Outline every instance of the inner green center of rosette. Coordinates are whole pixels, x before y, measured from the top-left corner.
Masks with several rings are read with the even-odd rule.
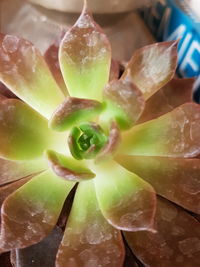
[[[102,129],[99,125],[91,122],[87,122],[72,128],[68,139],[69,148],[71,153],[74,158],[79,160],[84,159],[93,159],[100,152],[107,142],[108,138]]]

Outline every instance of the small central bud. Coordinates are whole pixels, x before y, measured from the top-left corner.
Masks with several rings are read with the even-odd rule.
[[[83,159],[91,159],[95,157],[105,145],[106,144],[108,139],[99,125],[92,123],[85,123],[77,127],[73,127],[70,134],[68,141],[70,150],[73,157],[80,160]]]

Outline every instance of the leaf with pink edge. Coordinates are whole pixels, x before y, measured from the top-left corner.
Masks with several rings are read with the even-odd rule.
[[[138,175],[153,186],[156,192],[156,193],[185,208],[193,212],[200,214],[200,193],[200,159],[191,159],[159,157],[132,156],[131,156],[119,155],[117,161],[130,171]]]
[[[53,43],[46,51],[44,55],[44,57],[47,63],[52,74],[58,85],[61,89],[64,95],[66,96],[68,95],[68,91],[66,86],[60,69],[58,56],[59,50],[60,40],[57,40],[59,41]]]
[[[147,99],[153,95],[157,91],[172,79],[173,75],[174,76],[177,64],[177,47],[178,41],[171,41],[169,42],[165,42],[157,43],[149,45],[137,50],[133,55],[124,72],[123,77],[124,79],[126,76],[130,77],[135,85],[143,92],[145,99]]]
[[[49,164],[56,175],[70,181],[74,181],[74,182],[87,180],[95,177],[95,174],[90,171],[86,166],[87,166],[85,162],[81,162],[71,157],[66,157],[65,155],[48,150],[47,152],[46,150],[46,154]]]
[[[87,98],[101,101],[102,97],[102,91],[109,79],[110,66],[111,62],[111,50],[109,42],[106,36],[98,25],[94,21],[88,11],[86,5],[85,6],[81,15],[73,27],[65,35],[61,43],[59,53],[59,58],[61,70],[70,95],[74,97],[83,98]]]
[[[198,221],[182,209],[163,199],[158,199],[158,207],[156,217],[157,231],[156,233],[146,232],[145,231],[132,233],[128,232],[124,232],[125,237],[130,247],[134,253],[145,266],[155,266],[153,267],[168,266],[185,267],[189,266],[198,267],[200,260],[200,225]]]
[[[25,160],[32,159],[37,157],[41,157],[43,152],[47,147],[55,142],[55,136],[53,132],[48,127],[47,120],[38,113],[27,105],[21,101],[16,99],[7,99],[0,101],[0,156],[7,159],[18,160]]]
[[[108,161],[100,163],[94,166],[94,171],[96,174],[94,181],[96,193],[100,208],[104,216],[108,221],[112,225],[116,228],[121,230],[130,231],[135,231],[146,230],[153,231],[154,225],[154,220],[156,201],[156,195],[152,187],[147,183],[141,179],[136,175],[128,171],[115,162],[106,160]]]
[[[115,119],[118,125],[122,129],[126,129],[132,127],[138,119],[142,113],[144,109],[145,103],[143,96],[140,90],[127,78],[123,80],[115,80],[110,83],[106,86],[104,90],[105,106],[105,111],[103,115],[103,121],[110,121]]]
[[[22,248],[29,246],[38,242],[48,235],[55,225],[56,224],[66,198],[74,185],[74,183],[63,180],[58,177],[52,172],[49,170],[36,176],[12,194],[4,201],[1,212],[1,223],[0,246],[0,252],[11,250],[11,249]]]
[[[183,104],[188,102],[192,102],[192,90],[194,85],[194,81],[195,81],[193,78],[183,79],[174,78],[166,85],[162,88],[146,101],[145,106],[145,108],[138,122],[136,123],[142,123],[146,121],[154,119],[166,113],[171,111],[175,108]]]
[[[41,158],[35,160],[21,161],[12,161],[0,158],[0,185],[12,182],[20,179],[27,176],[38,173],[45,170],[48,167],[45,161]]]
[[[60,104],[64,99],[64,97],[53,77],[45,61],[40,53],[31,43],[26,40],[14,36],[8,35],[0,34],[0,79],[11,91],[44,116],[44,117],[49,118],[59,103]]]
[[[87,181],[79,184],[72,207],[62,242],[58,251],[56,264],[60,267],[73,266],[80,266],[78,267],[89,266],[108,266],[122,267],[124,258],[124,250],[123,243],[120,232],[109,224],[102,215],[99,209],[97,200],[96,198],[94,185],[92,181]]]
[[[71,127],[76,125],[80,123],[81,122],[93,119],[98,116],[98,115],[102,110],[102,104],[99,102],[95,100],[87,99],[76,98],[72,97],[68,97],[63,103],[59,105],[52,115],[52,116],[49,122],[49,127],[57,131],[65,131],[66,129],[70,129]]]
[[[138,125],[122,135],[122,141],[118,152],[122,154],[132,155],[151,156],[183,157],[193,157],[197,156],[200,152],[200,133],[200,106],[194,103],[186,103],[177,108],[170,112],[156,119]]]

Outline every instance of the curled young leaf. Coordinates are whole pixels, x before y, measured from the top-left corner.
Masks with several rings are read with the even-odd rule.
[[[64,97],[53,77],[45,61],[40,53],[31,43],[26,40],[18,38],[19,37],[9,35],[5,35],[0,33],[0,79],[11,91],[44,116],[44,117],[49,118],[55,109],[64,99]]]
[[[101,103],[95,100],[76,98],[72,97],[68,97],[62,104],[58,106],[58,107],[53,114],[49,122],[49,126],[53,129],[59,131],[65,131],[65,130],[70,128],[76,124],[92,119],[100,113],[102,109],[102,107]]]
[[[177,64],[177,47],[178,41],[171,41],[169,42],[165,42],[157,43],[149,45],[137,50],[133,55],[124,72],[123,77],[124,78],[127,76],[131,77],[134,84],[143,92],[145,99],[147,99],[153,95],[157,91],[172,79],[173,75],[174,76]]]
[[[77,161],[78,160],[71,158],[73,157],[67,157],[61,154],[57,153],[53,151],[47,151],[46,154],[49,163],[52,169],[55,173],[58,176],[70,181],[76,181],[74,182],[81,181],[91,179],[95,177],[95,174],[90,171],[83,162]]]
[[[98,25],[94,21],[88,12],[85,5],[81,15],[74,26],[66,33],[61,43],[59,53],[59,58],[61,70],[70,95],[75,97],[86,98],[97,100],[102,100],[102,91],[109,79],[110,66],[111,60],[111,51],[109,42],[106,36]]]
[[[124,250],[123,243],[120,232],[112,227],[104,218],[99,209],[94,186],[93,181],[87,181],[83,183],[80,183],[76,192],[75,197],[65,231],[61,245],[58,251],[56,266],[62,267],[71,266],[95,266],[110,267],[108,266],[122,267],[124,258]]]
[[[194,157],[200,154],[200,133],[200,122],[199,124],[200,116],[200,106],[194,103],[186,103],[177,108],[170,112],[156,119],[138,125],[122,135],[122,141],[118,150],[119,153],[124,154],[131,155],[156,156],[179,157]]]

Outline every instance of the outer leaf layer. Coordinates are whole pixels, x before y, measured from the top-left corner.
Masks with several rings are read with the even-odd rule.
[[[23,39],[20,39],[17,37],[9,35],[0,34],[0,80],[15,94],[47,118],[49,118],[54,110],[64,99],[64,97],[51,74],[45,61],[38,50],[29,42]]]
[[[106,163],[96,164],[94,167],[94,172],[97,174],[94,180],[97,197],[99,204],[99,206],[104,216],[108,221],[111,224],[116,228],[127,231],[149,230],[152,231],[154,226],[153,223],[155,212],[156,198],[155,193],[152,187],[148,184],[142,180],[136,175],[128,171],[113,161],[107,161]]]
[[[122,77],[126,77],[127,75],[132,78],[134,84],[140,89],[143,93],[146,100],[162,87],[171,80],[174,75],[176,69],[177,61],[177,41],[172,41],[170,42],[166,42],[156,43],[142,48],[136,51],[133,55]]]
[[[110,45],[105,34],[104,35],[99,27],[93,20],[85,7],[76,24],[66,33],[61,43],[59,54],[59,59],[62,73],[69,92],[71,96],[82,98],[88,98],[98,100],[102,100],[102,91],[109,79],[111,56]]]
[[[154,120],[138,125],[128,132],[123,135],[122,138],[121,146],[119,149],[122,153],[130,155],[142,155],[176,157],[193,157],[197,156],[200,152],[200,134],[199,136],[200,128],[200,106],[196,104],[192,103],[187,103],[160,117]]]
[[[0,158],[0,185],[8,183],[19,179],[33,174],[36,173],[43,171],[48,168],[47,167],[46,162],[44,162],[44,160],[40,158],[38,160],[22,161],[11,161],[3,159]]]
[[[8,99],[6,100],[0,101],[0,156],[10,159],[17,160],[25,160],[34,158],[42,155],[44,149],[48,147],[54,139],[54,135],[48,128],[47,122],[44,118],[31,108],[24,103],[19,100],[15,99]]]
[[[146,101],[144,111],[138,122],[137,121],[138,124],[146,121],[154,119],[166,113],[171,111],[175,108],[187,102],[192,102],[192,90],[194,83],[194,79],[190,78],[191,79],[180,79],[174,78],[166,85],[162,88]]]
[[[168,202],[161,199],[158,203],[158,211],[156,216],[157,228],[157,233],[144,232],[128,233],[129,232],[124,233],[129,245],[137,256],[145,265],[157,267],[164,266],[189,267],[187,266],[195,267],[199,267],[200,257],[200,231],[199,222],[197,221],[191,216],[181,209]]]
[[[60,41],[56,42],[49,47],[46,51],[44,57],[54,78],[61,89],[64,95],[66,96],[68,95],[68,91],[63,78],[60,68],[58,58],[59,49]]]
[[[92,181],[87,181],[89,182],[80,183],[77,190],[70,215],[67,224],[63,239],[57,255],[57,266],[61,267],[74,266],[80,267],[91,266],[121,267],[123,263],[124,250],[120,232],[109,225],[100,212],[95,194],[95,189]]]
[[[155,188],[156,193],[180,205],[189,210],[200,214],[200,159],[179,159],[156,157],[151,157],[129,156],[118,156],[118,162],[122,164],[122,166],[135,173],[151,184]]]
[[[74,184],[60,179],[51,172],[50,171],[46,171],[30,180],[30,181],[16,191],[6,199],[2,207],[2,220],[0,240],[0,252],[13,249],[26,247],[38,242],[48,235],[55,225],[57,221],[66,197],[72,188]]]

